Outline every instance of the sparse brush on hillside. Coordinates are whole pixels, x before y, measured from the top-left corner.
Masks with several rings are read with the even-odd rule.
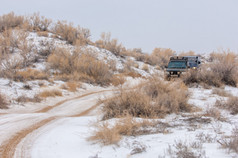
[[[104,104],[103,109],[104,115],[103,119],[107,119],[115,117],[119,117],[123,116],[127,114],[137,117],[151,118],[156,117],[162,117],[170,113],[177,113],[183,111],[187,111],[187,112],[191,111],[191,106],[187,103],[188,99],[188,94],[186,86],[182,83],[176,83],[172,84],[170,83],[166,83],[158,79],[152,79],[146,83],[142,88],[138,88],[134,90],[121,90],[119,94],[111,98],[102,101]]]
[[[218,100],[217,100],[215,104],[217,107],[229,110],[231,113],[232,114],[237,114],[238,112],[238,97],[233,96],[229,96],[227,100],[226,101]]]
[[[95,44],[97,47],[105,49],[110,51],[116,55],[121,55],[122,52],[125,48],[121,45],[123,44],[119,44],[117,39],[111,39],[111,34],[109,33],[102,33],[101,35],[101,39],[97,40],[95,43]]]
[[[162,128],[158,130],[151,129],[154,127],[155,129],[158,126],[159,122],[157,121],[150,121],[144,120],[138,121],[134,119],[133,118],[132,116],[128,115],[126,117],[122,118],[113,125],[108,124],[110,123],[105,122],[99,125],[97,125],[97,129],[89,139],[89,140],[94,141],[98,141],[103,144],[105,145],[116,144],[119,142],[123,135],[130,136],[134,136],[148,134],[159,132],[164,132],[166,127],[165,126],[167,125],[163,125],[161,126]]]
[[[168,64],[170,57],[175,55],[175,51],[171,50],[172,49],[159,48],[155,48],[152,53],[150,57],[151,61],[151,65],[158,65],[162,68],[164,68]]]
[[[39,97],[44,98],[51,97],[62,96],[62,92],[60,90],[56,89],[52,89],[50,90],[45,90],[41,92],[36,96]]]
[[[218,53],[213,55],[213,62],[209,63],[210,64],[203,65],[199,71],[191,71],[185,75],[183,79],[184,83],[188,85],[192,83],[204,83],[208,85],[219,87],[223,84],[232,86],[236,87],[238,80],[238,76],[237,72],[238,68],[237,55],[231,52],[225,52],[221,53]]]
[[[16,81],[21,81],[21,82],[29,80],[46,80],[48,79],[48,75],[45,72],[33,69],[28,69],[26,70],[20,71],[16,71],[16,72],[13,77],[13,80]]]
[[[85,81],[91,83],[96,83],[102,85],[106,85],[110,83],[112,78],[112,75],[109,69],[108,65],[98,60],[84,50],[83,52],[70,52],[66,49],[61,48],[57,48],[53,54],[49,56],[48,61],[50,68],[57,70],[60,70],[59,75],[63,76],[67,78],[67,80],[71,79],[72,80],[80,80]]]
[[[2,15],[1,17],[0,15],[0,32],[2,32],[8,29],[13,28],[24,26],[23,25],[25,22],[25,18],[23,16],[19,16],[15,15],[12,11],[11,13]]]
[[[0,109],[6,109],[7,108],[7,104],[6,99],[0,92]]]
[[[83,28],[79,26],[77,28],[73,26],[73,24],[72,23],[68,23],[65,21],[58,21],[55,25],[53,29],[53,32],[61,36],[61,38],[62,38],[67,41],[71,44],[76,45],[84,45],[89,43],[90,41],[89,36],[90,38],[90,31],[87,29]]]
[[[51,24],[52,24],[52,20],[50,19],[45,18],[44,16],[40,16],[40,14],[38,13],[34,13],[34,14],[30,16],[27,20],[28,20],[28,23],[31,28],[36,31],[48,31]]]

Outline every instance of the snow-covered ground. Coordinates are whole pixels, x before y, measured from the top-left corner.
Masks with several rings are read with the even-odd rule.
[[[175,143],[181,141],[186,144],[190,144],[195,142],[200,143],[201,148],[193,149],[189,149],[196,153],[201,154],[201,157],[211,157],[222,158],[234,156],[235,158],[238,154],[230,153],[226,149],[221,149],[221,145],[216,141],[220,139],[226,134],[229,135],[233,128],[238,125],[237,116],[233,116],[228,114],[224,117],[228,120],[224,122],[216,120],[213,118],[202,116],[196,118],[196,114],[185,114],[184,116],[172,114],[163,119],[159,120],[170,125],[167,129],[169,133],[161,133],[138,136],[135,137],[131,136],[124,136],[122,140],[118,144],[105,146],[99,143],[88,140],[94,130],[95,130],[93,124],[99,121],[99,115],[94,115],[96,114],[90,114],[86,116],[73,118],[62,118],[53,123],[46,126],[36,135],[38,135],[31,147],[30,155],[34,158],[63,158],[67,157],[74,158],[81,157],[90,158],[99,157],[103,158],[122,157],[139,157],[158,158],[159,156],[164,157],[172,157],[167,152],[169,145],[173,150]],[[192,95],[189,101],[198,107],[206,109],[209,106],[213,106],[216,98],[211,92],[212,91],[201,88],[191,88]],[[137,149],[143,149],[143,152],[136,154],[132,153]],[[230,90],[230,87],[225,88]]]
[[[238,115],[231,115],[227,110],[218,109],[221,113],[223,119],[214,118],[205,115],[206,111],[213,108],[217,99],[228,99],[214,94],[212,89],[205,89],[202,87],[189,88],[190,98],[188,102],[199,109],[193,113],[188,113],[172,114],[157,120],[168,125],[165,132],[136,136],[124,136],[118,144],[109,145],[105,146],[97,142],[87,140],[97,128],[93,125],[102,123],[101,118],[99,99],[112,96],[119,88],[114,86],[102,87],[85,83],[81,83],[76,92],[69,92],[61,87],[67,82],[55,80],[55,81],[38,80],[32,81],[18,82],[7,79],[0,78],[0,93],[6,96],[9,100],[9,109],[0,109],[0,141],[2,149],[0,153],[2,157],[9,157],[56,158],[129,158],[141,158],[176,157],[173,153],[177,151],[176,144],[181,141],[184,144],[189,146],[188,150],[196,154],[201,157],[213,157],[217,158],[234,157],[238,157],[238,155],[220,147],[219,141],[225,137],[230,135],[232,130],[238,126]],[[109,51],[92,46],[85,46],[90,49],[94,56],[108,64],[112,61],[114,62],[117,70],[113,73],[118,73],[125,65],[128,60],[135,62],[137,66],[132,66],[133,70],[143,76],[143,78],[137,78],[127,77],[123,87],[129,89],[134,87],[144,81],[146,77],[153,75],[163,76],[163,72],[150,65],[147,71],[143,70],[145,63],[137,61],[132,57],[123,57],[117,56]],[[76,48],[59,39],[55,39],[50,33],[48,37],[37,36],[37,33],[31,32],[27,39],[34,45],[35,49],[43,49],[47,42],[51,42],[60,47],[67,48],[72,51]],[[39,103],[20,103],[15,100],[22,96],[32,98],[45,89],[59,89],[63,92],[63,97],[48,98]],[[34,63],[32,68],[39,70],[45,70],[47,66],[45,61],[43,60],[36,63]],[[235,96],[238,96],[238,88],[226,86],[223,90]],[[112,123],[118,121],[115,119],[108,120]],[[27,86],[31,87],[29,89],[25,88]]]

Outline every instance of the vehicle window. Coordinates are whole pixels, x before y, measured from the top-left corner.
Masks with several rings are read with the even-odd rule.
[[[186,62],[182,61],[170,61],[168,65],[168,68],[186,68]]]

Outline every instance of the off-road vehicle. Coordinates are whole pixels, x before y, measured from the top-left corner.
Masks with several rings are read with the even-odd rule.
[[[165,72],[166,78],[170,78],[171,76],[175,76],[180,77],[180,75],[184,72],[186,72],[189,67],[190,67],[188,61],[188,59],[183,57],[171,57],[167,67],[166,66]]]

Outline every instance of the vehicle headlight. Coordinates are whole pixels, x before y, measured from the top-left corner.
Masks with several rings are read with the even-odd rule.
[[[193,69],[196,69],[196,67],[193,67]]]

